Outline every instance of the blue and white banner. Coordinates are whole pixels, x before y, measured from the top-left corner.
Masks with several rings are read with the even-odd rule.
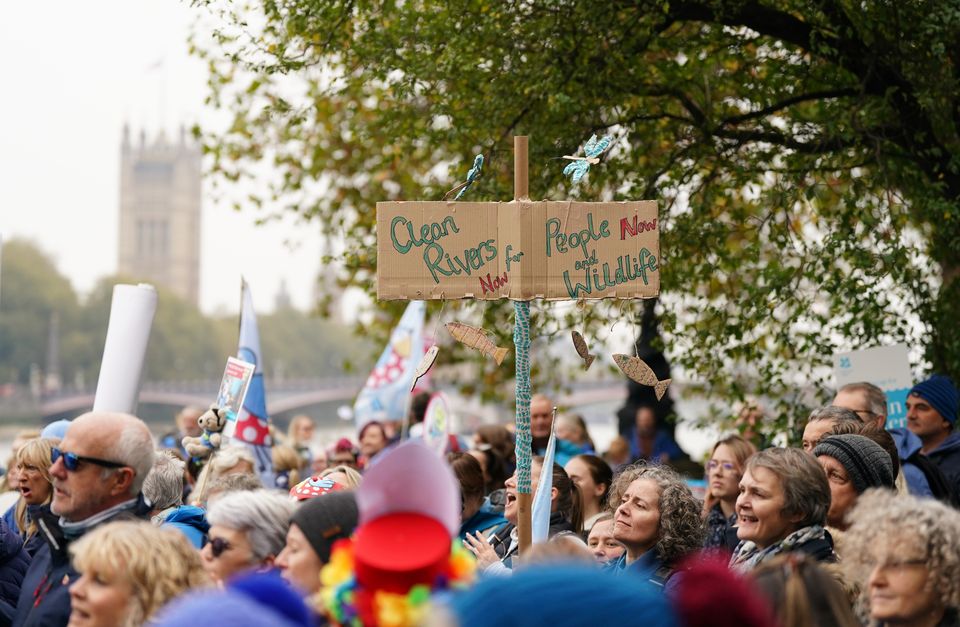
[[[243,280],[240,321],[238,357],[244,361],[254,364],[255,370],[241,409],[237,417],[237,424],[233,435],[233,439],[246,443],[252,451],[257,462],[257,471],[265,487],[273,487],[275,478],[273,473],[271,447],[273,443],[269,431],[270,421],[267,413],[260,341],[256,317],[249,285]]]
[[[905,345],[894,345],[860,350],[834,355],[834,371],[838,388],[850,383],[861,382],[868,382],[881,388],[886,394],[888,407],[886,429],[906,428],[906,398],[913,385],[913,379],[910,369],[908,350]]]
[[[426,306],[424,301],[411,301],[391,335],[389,342],[370,374],[354,405],[354,417],[358,430],[369,421],[402,420],[407,411],[408,399],[416,368],[424,353],[423,327],[425,318]]]
[[[553,469],[556,445],[555,425],[552,421],[550,437],[545,451],[544,458],[539,477],[537,489],[533,499],[531,525],[532,544],[548,541],[552,502],[553,476]]]

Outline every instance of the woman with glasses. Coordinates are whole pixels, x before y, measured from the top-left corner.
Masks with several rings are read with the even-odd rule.
[[[960,513],[938,501],[897,494],[888,490],[870,490],[860,497],[850,516],[851,524],[840,545],[844,559],[841,565],[859,586],[864,613],[869,615],[872,625],[928,626],[947,627],[960,625]]]
[[[703,509],[703,515],[707,531],[704,547],[732,551],[738,541],[733,530],[736,526],[736,501],[739,494],[739,484],[746,462],[756,451],[754,445],[740,435],[730,435],[719,440],[714,446],[706,468],[707,489]]]
[[[38,522],[42,516],[50,516],[50,504],[53,493],[52,478],[49,472],[52,456],[52,450],[60,441],[55,439],[33,439],[22,445],[16,456],[17,486],[22,495],[15,508],[15,519],[26,550],[32,556],[45,542],[39,533]]]
[[[70,546],[73,562],[80,575],[70,585],[70,626],[139,626],[147,623],[164,604],[175,597],[191,589],[209,586],[211,581],[202,568],[199,555],[183,534],[175,530],[156,527],[146,522],[123,521],[101,525]]]
[[[296,505],[283,494],[259,490],[228,493],[215,500],[208,511],[207,518],[210,526],[207,543],[202,550],[203,566],[209,575],[219,584],[239,573],[252,570],[264,570],[271,567],[276,557],[284,547],[290,519]]]

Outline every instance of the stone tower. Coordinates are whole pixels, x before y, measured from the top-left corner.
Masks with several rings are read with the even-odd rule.
[[[124,125],[121,151],[120,216],[118,270],[121,275],[162,285],[197,306],[199,298],[201,215],[201,154],[199,148],[187,139],[185,128],[181,127],[178,142],[168,142],[162,131],[152,143],[148,143],[145,132],[141,131],[136,145],[131,143],[129,127]]]

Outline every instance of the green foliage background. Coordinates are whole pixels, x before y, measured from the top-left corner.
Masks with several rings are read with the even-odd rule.
[[[0,303],[0,383],[28,384],[32,364],[45,369],[51,313],[57,312],[59,323],[61,377],[66,385],[71,385],[80,377],[90,388],[96,385],[110,311],[113,287],[117,283],[137,282],[135,278],[111,277],[102,279],[87,297],[81,300],[67,279],[59,273],[51,259],[31,243],[16,239],[4,243],[0,282],[3,291]],[[236,316],[205,317],[196,307],[159,287],[159,302],[147,351],[144,381],[218,380],[222,373],[227,356],[237,354],[238,321]],[[370,364],[368,345],[340,325],[291,309],[282,309],[271,314],[257,316],[267,377],[283,374],[289,378],[313,378],[342,376],[345,364],[356,364],[361,370]]]
[[[314,220],[348,244],[340,282],[375,291],[375,203],[382,200],[437,199],[463,175],[476,152],[488,157],[483,176],[470,192],[472,201],[511,198],[511,135],[530,134],[530,196],[553,199],[656,199],[660,202],[663,293],[658,308],[667,353],[714,398],[727,402],[755,394],[776,400],[781,421],[812,401],[800,389],[826,394],[834,352],[902,341],[924,350],[917,367],[960,375],[960,281],[960,191],[958,77],[960,3],[817,0],[591,1],[417,0],[413,1],[275,0],[261,3],[195,1],[199,12],[215,23],[212,41],[199,31],[193,50],[209,64],[211,105],[230,116],[226,128],[198,129],[220,183],[263,179],[263,167],[271,171],[269,190],[237,204],[265,215],[292,212]],[[554,306],[534,306],[533,328],[552,334],[576,324],[590,336],[602,325],[639,316],[640,304],[592,303],[582,313],[558,314]],[[614,134],[616,145],[578,188],[561,178],[559,155],[572,153],[592,133]],[[480,323],[509,345],[512,306],[503,303],[471,307]],[[492,396],[514,369],[487,365],[475,390]],[[404,305],[389,302],[365,333],[382,339]],[[537,348],[535,379],[563,378]]]

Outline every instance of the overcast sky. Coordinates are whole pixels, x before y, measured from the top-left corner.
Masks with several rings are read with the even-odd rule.
[[[187,39],[198,12],[186,2],[175,0],[95,0],[88,2],[6,2],[0,22],[0,57],[4,71],[0,115],[0,233],[5,241],[17,236],[31,239],[55,259],[58,267],[83,294],[101,277],[116,272],[119,192],[119,152],[123,123],[129,122],[134,139],[143,127],[151,138],[163,127],[170,138],[176,138],[178,126],[214,121],[215,113],[204,108],[205,72],[200,61],[187,55]],[[285,280],[296,307],[310,305],[314,279],[319,268],[320,242],[316,226],[288,223],[254,227],[255,215],[216,205],[206,193],[203,204],[201,307],[206,312],[238,310],[240,274],[250,282],[258,311],[271,310],[281,280]]]

